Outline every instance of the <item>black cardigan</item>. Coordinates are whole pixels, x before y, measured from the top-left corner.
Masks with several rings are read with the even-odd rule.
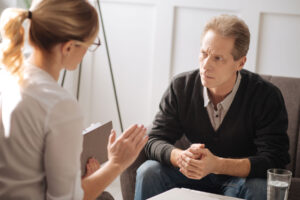
[[[157,114],[153,123],[153,127],[149,134],[149,140],[145,147],[145,152],[149,159],[154,159],[171,166],[170,159],[170,153],[174,147],[173,144],[185,134],[191,143],[203,143],[214,155],[226,158],[249,158],[251,165],[250,173],[248,177],[266,177],[266,171],[270,168],[283,168],[291,161],[288,153],[289,143],[287,133],[288,120],[284,100],[280,91],[276,86],[262,79],[259,75],[245,70],[241,70],[241,82],[235,97],[222,123],[217,131],[213,129],[206,109],[204,106],[203,93],[203,89],[198,69],[180,74],[174,78],[162,98],[159,111]]]

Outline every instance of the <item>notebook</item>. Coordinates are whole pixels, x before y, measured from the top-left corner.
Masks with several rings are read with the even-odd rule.
[[[107,146],[110,133],[112,129],[112,123],[111,121],[101,125],[100,123],[93,124],[89,127],[83,131],[83,150],[81,156],[81,169],[82,175],[84,175],[86,171],[86,164],[89,158],[93,157],[97,159],[100,164],[100,165],[107,161],[108,160],[107,151]]]

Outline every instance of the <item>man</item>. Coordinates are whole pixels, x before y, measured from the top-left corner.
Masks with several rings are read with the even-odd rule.
[[[242,69],[246,61],[246,55],[249,47],[250,35],[247,25],[240,19],[235,16],[223,15],[212,18],[206,25],[202,37],[202,44],[199,59],[200,69],[180,74],[172,80],[160,103],[160,109],[155,118],[152,129],[149,135],[149,140],[144,149],[149,159],[137,170],[135,200],[146,199],[175,187],[183,187],[230,196],[248,199],[266,199],[266,176],[268,168],[284,168],[290,161],[288,152],[289,144],[287,133],[287,114],[283,98],[279,89],[256,74]],[[188,149],[184,150],[176,148],[172,145],[185,134],[192,145]]]

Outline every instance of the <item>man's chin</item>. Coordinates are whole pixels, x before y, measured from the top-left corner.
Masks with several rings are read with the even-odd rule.
[[[206,80],[204,80],[201,78],[202,85],[207,88],[212,88],[213,86],[213,84]]]

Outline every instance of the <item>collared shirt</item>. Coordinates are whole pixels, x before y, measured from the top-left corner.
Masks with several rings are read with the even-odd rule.
[[[80,156],[82,149],[82,142],[83,116],[80,108],[75,98],[68,93],[65,89],[61,88],[53,78],[45,71],[28,63],[24,63],[24,80],[21,86],[18,84],[14,77],[4,70],[0,70],[0,186],[0,199],[46,199],[50,200],[67,199],[83,199],[83,192],[81,185]]]
[[[241,81],[241,77],[240,72],[239,72],[234,86],[231,92],[226,96],[224,100],[217,104],[216,107],[217,108],[215,111],[213,103],[210,98],[206,87],[204,87],[203,92],[204,103],[204,107],[206,107],[210,120],[211,124],[215,131],[218,129],[222,122],[226,114],[229,109],[239,87]]]

